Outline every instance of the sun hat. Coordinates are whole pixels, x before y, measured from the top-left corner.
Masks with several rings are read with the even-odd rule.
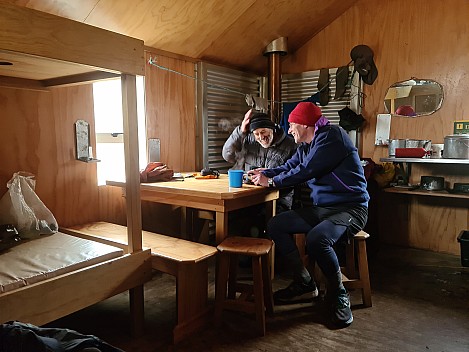
[[[373,59],[374,55],[372,49],[366,45],[356,45],[351,51],[350,56],[354,63],[354,68],[356,72],[358,72],[364,83],[370,85],[374,82],[378,75],[378,71]]]

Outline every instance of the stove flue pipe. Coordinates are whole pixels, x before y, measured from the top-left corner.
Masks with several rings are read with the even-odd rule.
[[[280,120],[281,82],[281,62],[280,57],[287,54],[287,37],[281,37],[272,41],[266,48],[263,55],[268,57],[268,98],[270,102],[270,108],[271,120],[278,124]]]

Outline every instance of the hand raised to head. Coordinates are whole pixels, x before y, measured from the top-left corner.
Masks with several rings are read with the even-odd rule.
[[[249,132],[249,128],[250,120],[253,114],[253,109],[251,109],[247,111],[241,124],[241,132],[243,133],[247,133]]]

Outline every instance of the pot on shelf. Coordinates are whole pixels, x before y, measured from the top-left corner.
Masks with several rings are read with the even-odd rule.
[[[469,159],[469,134],[461,134],[457,135],[451,135],[444,137],[444,143],[443,158],[456,159]]]
[[[437,191],[444,190],[445,188],[445,182],[444,177],[432,176],[421,176],[420,189],[431,191]]]

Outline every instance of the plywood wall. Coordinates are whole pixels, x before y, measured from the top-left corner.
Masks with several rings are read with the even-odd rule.
[[[443,85],[445,98],[442,108],[432,116],[417,118],[392,117],[390,138],[405,138],[430,139],[435,143],[443,143],[444,136],[452,133],[453,121],[460,119],[469,119],[469,72],[469,23],[467,19],[469,12],[469,2],[465,0],[454,0],[447,2],[436,0],[382,0],[378,1],[362,0],[317,35],[293,55],[289,55],[282,64],[284,73],[292,73],[328,67],[338,67],[351,61],[350,52],[353,47],[360,44],[368,45],[375,52],[375,60],[379,73],[373,85],[364,85],[365,98],[363,112],[367,122],[363,130],[363,156],[378,161],[380,157],[388,156],[386,147],[374,147],[377,113],[384,113],[384,98],[387,88],[392,84],[412,77],[434,79]]]
[[[430,116],[414,118],[392,117],[390,138],[431,139],[433,143],[443,143],[444,136],[452,134],[454,120],[469,119],[469,23],[467,19],[469,12],[469,2],[465,0],[455,0],[448,2],[436,0],[361,0],[297,51],[282,62],[283,72],[292,73],[344,65],[350,61],[350,51],[356,45],[365,44],[371,47],[375,54],[375,60],[379,73],[377,79],[371,86],[364,85],[365,100],[362,114],[367,120],[362,132],[362,156],[370,158],[379,163],[379,158],[387,156],[388,151],[386,147],[374,145],[377,113],[384,113],[384,98],[387,88],[393,83],[415,77],[435,80],[443,85],[445,97],[442,108]],[[380,212],[380,236],[383,241],[444,252],[459,254],[459,245],[456,240],[459,231],[469,227],[468,200],[425,199],[421,197],[388,195],[382,194],[378,200],[382,208]],[[450,182],[469,182],[466,166],[463,172],[457,172],[458,167],[453,167],[449,173],[447,168],[421,168],[413,166],[413,182],[418,182],[421,174],[441,175],[446,173]]]
[[[7,192],[6,183],[16,171],[30,172],[36,176],[36,191],[40,198],[53,213],[60,225],[67,226],[74,223],[99,219],[98,190],[96,179],[96,165],[75,161],[75,153],[74,124],[77,119],[83,119],[90,122],[93,130],[93,116],[92,91],[90,86],[80,86],[53,90],[49,92],[6,88],[0,88],[0,128],[2,135],[0,142],[0,194]]]
[[[161,160],[176,171],[186,171],[195,170],[196,146],[195,80],[189,77],[195,77],[195,66],[193,62],[163,56],[159,54],[147,52],[147,61],[151,55],[156,64],[176,72],[169,71],[147,64],[145,78],[147,138],[159,138],[161,142]]]

